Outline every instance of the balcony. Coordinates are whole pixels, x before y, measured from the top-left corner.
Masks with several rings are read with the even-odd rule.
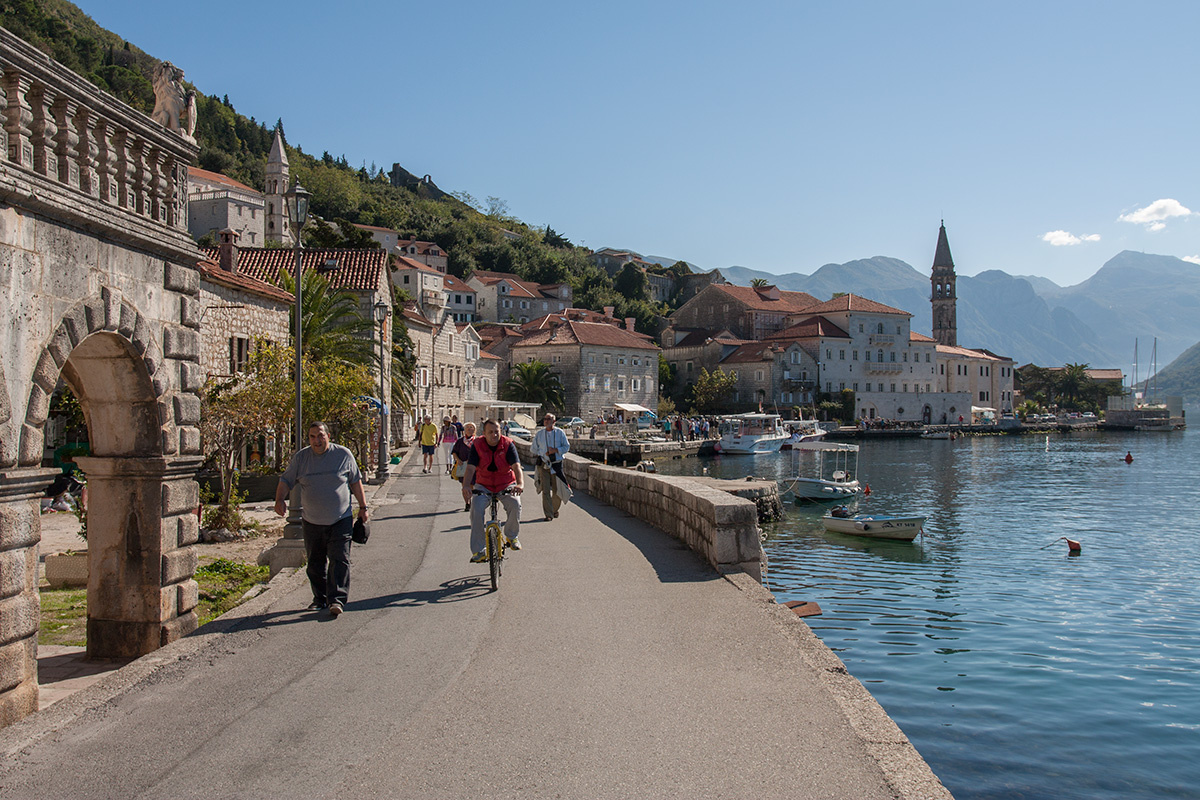
[[[904,364],[895,362],[876,362],[868,362],[864,363],[863,368],[865,372],[875,374],[898,374],[903,372]]]
[[[427,305],[442,307],[446,306],[446,297],[444,292],[426,289],[421,291],[422,302]]]

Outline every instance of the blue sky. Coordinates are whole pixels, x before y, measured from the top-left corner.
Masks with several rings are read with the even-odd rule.
[[[604,2],[235,2],[179,3],[84,0],[78,4],[96,21],[154,55],[174,61],[203,92],[227,96],[240,112],[271,123],[282,116],[290,142],[313,154],[345,155],[351,164],[401,165],[449,190],[502,198],[513,215],[593,248],[612,246],[692,261],[706,268],[739,265],[774,273],[812,272],[823,264],[887,254],[926,271],[932,262],[939,221],[945,219],[958,271],[969,276],[988,269],[1045,276],[1065,286],[1079,282],[1124,248],[1200,260],[1195,33],[1200,27],[1200,3],[1032,2]]]

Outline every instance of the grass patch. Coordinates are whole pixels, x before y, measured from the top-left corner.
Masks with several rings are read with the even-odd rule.
[[[201,626],[225,613],[238,605],[243,595],[256,584],[265,583],[269,578],[269,567],[252,565],[223,558],[219,558],[198,568],[194,577],[199,586],[199,605],[196,610]]]
[[[38,639],[39,645],[52,645],[85,646],[87,635],[87,588],[67,588],[59,589],[43,588],[41,592],[41,614]]]

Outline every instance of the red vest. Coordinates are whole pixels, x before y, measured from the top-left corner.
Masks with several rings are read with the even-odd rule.
[[[512,443],[511,439],[502,435],[494,452],[483,435],[476,437],[472,444],[478,456],[479,463],[475,470],[474,482],[492,492],[500,491],[515,483],[516,479],[513,468],[507,461],[507,452]],[[494,460],[496,471],[488,469]]]

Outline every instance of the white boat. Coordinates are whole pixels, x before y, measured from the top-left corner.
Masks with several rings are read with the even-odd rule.
[[[920,434],[920,438],[925,439],[951,440],[955,440],[955,435],[949,431],[943,430],[926,430]]]
[[[789,441],[790,436],[780,425],[781,416],[777,414],[749,413],[722,417],[719,424],[720,439],[717,445],[718,452],[732,454],[754,454],[778,452],[785,441]]]
[[[782,449],[791,449],[803,442],[819,440],[829,432],[820,427],[816,420],[799,420],[785,423],[784,428],[790,435],[789,439],[782,444]]]
[[[830,510],[822,519],[825,529],[829,531],[851,535],[872,538],[911,541],[921,532],[926,516],[910,516],[851,514],[843,507]]]
[[[795,477],[781,481],[783,493],[792,493],[795,500],[842,501],[855,497],[862,489],[856,475],[859,446],[855,444],[818,441],[801,442],[793,447]],[[813,463],[807,475],[801,475],[800,461],[812,458]]]

